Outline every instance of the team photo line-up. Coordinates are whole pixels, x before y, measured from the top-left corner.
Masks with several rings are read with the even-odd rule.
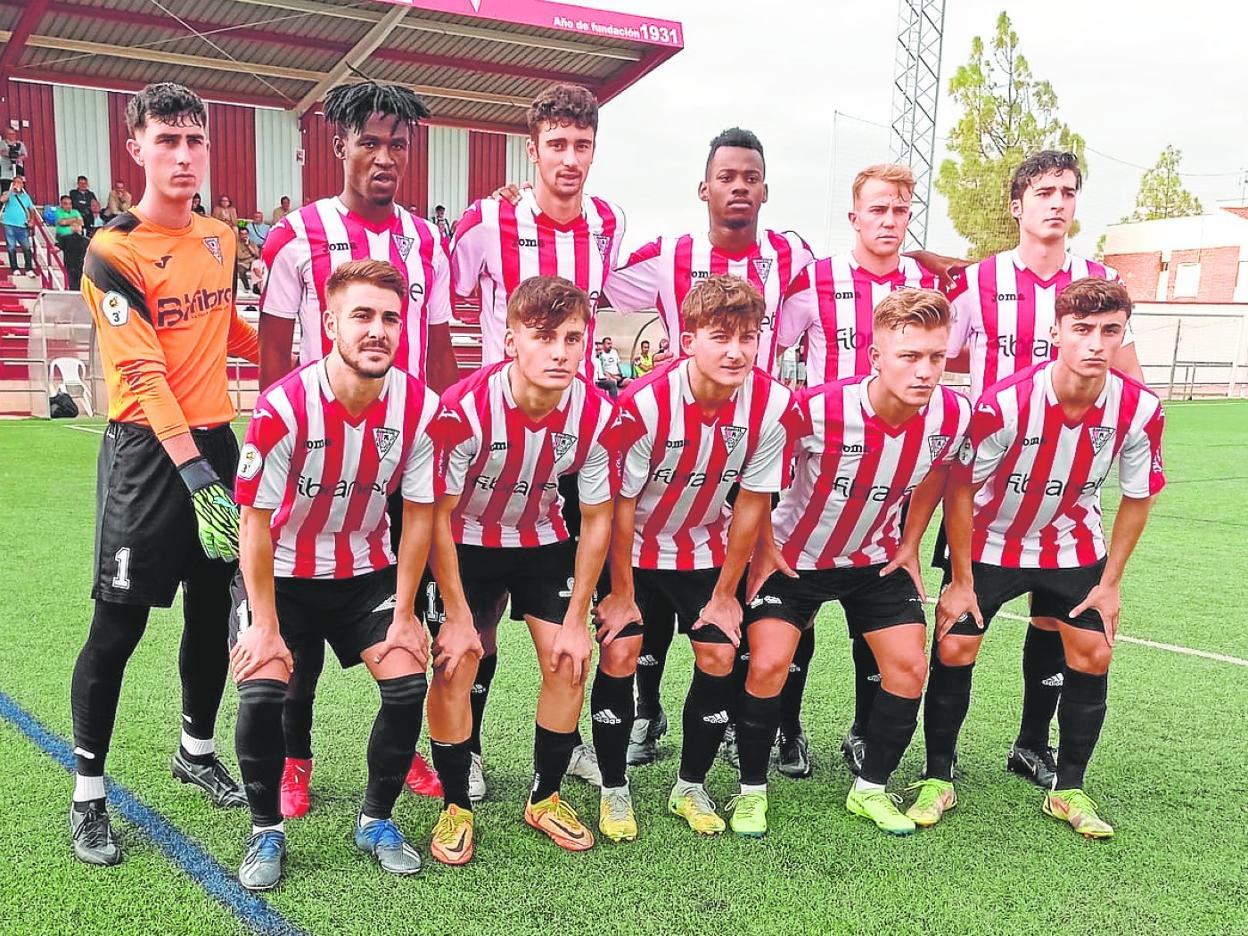
[[[481,724],[497,662],[496,631],[504,615],[529,627],[542,675],[535,710],[533,782],[522,820],[568,851],[592,848],[596,835],[560,791],[568,774],[600,787],[597,835],[620,844],[640,834],[627,768],[653,761],[668,724],[658,690],[673,633],[689,636],[695,662],[682,713],[679,766],[666,807],[699,834],[766,835],[769,764],[797,779],[812,773],[800,708],[820,607],[839,600],[852,638],[855,706],[841,751],[853,775],[845,808],[894,836],[937,824],[956,805],[955,746],[970,703],[973,666],[987,625],[1007,600],[1030,595],[1021,725],[1005,763],[1043,789],[1042,811],[1091,839],[1113,835],[1083,781],[1103,724],[1124,569],[1163,483],[1161,403],[1143,383],[1129,325],[1132,303],[1113,270],[1070,254],[1065,246],[1082,180],[1074,155],[1046,150],[1020,161],[1007,194],[1019,246],[971,264],[923,252],[901,255],[915,179],[903,165],[871,165],[853,181],[853,250],[819,260],[797,234],[758,227],[767,192],[763,147],[752,132],[733,127],[712,140],[697,194],[709,211],[707,230],[655,240],[621,257],[625,218],[619,205],[584,192],[597,141],[598,101],[579,85],[551,85],[528,110],[533,184],[505,185],[467,209],[451,237],[393,201],[426,107],[408,88],[362,81],[331,88],[323,103],[344,177],[342,193],[293,210],[271,230],[255,273],[263,283],[258,330],[235,309],[235,238],[224,223],[191,211],[208,165],[209,131],[203,101],[181,84],[151,84],[128,103],[129,154],[146,173],[143,197],[92,237],[82,279],[105,367],[110,412],[98,462],[93,619],[71,681],[76,770],[69,822],[75,856],[89,864],[118,864],[123,850],[107,813],[104,772],[125,667],[154,607],[168,607],[183,587],[182,732],[170,771],[221,806],[251,809],[238,880],[254,891],[279,883],[287,850],[285,822],[309,811],[315,690],[328,644],[343,668],[362,663],[379,687],[353,841],[389,873],[416,873],[422,858],[391,817],[403,787],[444,800],[427,849],[442,864],[463,865],[474,856],[474,810],[487,793]],[[597,308],[660,312],[669,340],[631,382],[593,334]],[[460,379],[450,339],[451,296],[480,294],[483,367]],[[241,449],[232,430],[227,355],[258,363],[261,388]],[[942,586],[929,645],[919,545],[939,506]],[[215,723],[229,674],[237,684],[237,782],[216,754]],[[886,787],[915,733],[922,703],[926,767],[905,801]],[[740,787],[721,816],[704,783],[720,752],[740,770]],[[1101,520],[1100,488],[1115,466],[1122,494],[1108,545]],[[786,349],[806,348],[807,388],[772,377]],[[940,383],[946,368],[970,371],[970,396]],[[426,716],[433,765],[415,750]],[[590,739],[577,730],[589,685]]]

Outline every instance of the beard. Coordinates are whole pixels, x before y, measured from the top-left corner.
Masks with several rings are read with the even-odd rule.
[[[348,348],[339,343],[338,350],[345,364],[363,378],[370,379],[379,379],[385,376],[393,365],[393,352],[384,363],[374,363],[364,360],[361,352],[365,349]],[[389,352],[389,348],[377,348],[371,347],[366,350],[383,350]]]

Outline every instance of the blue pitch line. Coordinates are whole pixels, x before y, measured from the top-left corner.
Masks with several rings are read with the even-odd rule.
[[[168,858],[193,879],[208,895],[221,904],[254,932],[274,936],[298,936],[304,932],[259,897],[243,889],[234,876],[206,851],[186,836],[167,818],[141,801],[136,795],[109,779],[109,803],[130,823],[140,828]],[[70,772],[75,770],[75,760],[70,744],[49,730],[8,695],[0,690],[0,717],[12,724],[46,754]]]

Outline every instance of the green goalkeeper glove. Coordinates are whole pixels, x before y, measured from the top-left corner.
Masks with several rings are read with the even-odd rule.
[[[213,469],[201,455],[178,467],[181,477],[191,495],[201,546],[208,558],[232,561],[238,558],[239,528],[239,509]]]

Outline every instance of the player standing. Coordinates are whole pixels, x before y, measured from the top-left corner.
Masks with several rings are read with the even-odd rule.
[[[527,623],[543,675],[536,708],[533,786],[525,807],[524,820],[567,850],[582,851],[594,845],[593,835],[558,791],[580,738],[577,729],[593,647],[588,628],[589,609],[610,539],[612,510],[608,455],[598,439],[611,418],[611,404],[580,371],[592,315],[590,297],[564,279],[543,276],[526,279],[510,295],[504,345],[509,360],[488,365],[446,391],[434,429],[445,488],[436,510],[433,566],[445,613],[435,644],[435,674],[428,704],[434,762],[445,788],[445,807],[433,834],[432,855],[448,864],[465,864],[473,854],[473,819],[468,781],[473,759],[471,699],[478,661],[467,657],[465,648],[494,644],[502,608],[510,597],[510,618]],[[579,537],[572,538],[564,517],[559,478],[575,477],[581,521]]]
[[[1075,154],[1044,150],[1025,159],[1012,174],[1009,210],[1020,226],[1018,247],[968,267],[951,294],[954,321],[948,351],[950,360],[968,350],[972,402],[978,399],[985,389],[1027,367],[1055,357],[1051,335],[1056,297],[1073,282],[1089,276],[1117,280],[1116,272],[1102,264],[1074,256],[1067,250],[1066,237],[1074,218],[1082,177]],[[1057,618],[1034,614],[1024,642],[1022,663],[1024,688],[1020,731],[1007,756],[1007,768],[1049,789],[1055,777],[1054,753],[1049,741],[1050,726],[1062,688],[1063,647]],[[1114,367],[1136,380],[1144,381],[1129,328],[1113,359]],[[938,560],[943,557],[943,544],[938,544]]]
[[[522,281],[537,275],[562,277],[588,294],[591,312],[580,370],[592,381],[594,377],[592,358],[594,319],[608,274],[617,261],[626,221],[620,208],[607,200],[585,194],[585,183],[595,155],[599,104],[591,92],[577,85],[553,84],[536,97],[528,111],[528,158],[537,170],[533,188],[522,193],[517,204],[491,197],[472,203],[456,226],[451,255],[454,289],[463,297],[480,290],[483,365],[503,361],[509,298]],[[473,721],[472,798],[480,800],[486,791],[480,747],[481,722],[497,662],[496,648],[486,633],[485,652],[472,693]],[[578,743],[568,773],[594,783],[600,780],[593,749]],[[565,479],[562,490],[574,536],[578,513],[575,509],[576,484]]]
[[[610,591],[596,609],[601,652],[591,696],[592,727],[603,775],[600,829],[614,841],[635,839],[637,826],[626,776],[626,755],[634,716],[633,680],[650,609],[657,602],[675,609],[681,630],[692,640],[696,665],[684,709],[681,766],[667,805],[699,834],[718,834],[725,826],[703,784],[728,723],[734,695],[733,669],[743,616],[737,590],[757,534],[784,479],[792,393],[754,364],[766,302],[754,286],[734,276],[717,275],[702,281],[687,294],[681,308],[681,359],[665,364],[626,391],[607,439],[614,461],[618,488],[610,555]],[[726,499],[737,484],[740,490],[731,511]]]
[[[390,262],[404,274],[408,293],[403,302],[403,328],[395,351],[397,366],[439,392],[458,379],[450,337],[450,270],[445,241],[434,225],[394,202],[409,161],[418,123],[429,113],[417,95],[404,86],[359,82],[332,87],[324,99],[325,119],[334,129],[333,149],[343,168],[343,189],[338,196],[321,199],[287,214],[272,230],[265,243],[264,262],[267,272],[260,302],[260,386],[266,388],[290,372],[295,321],[300,325],[299,364],[304,365],[327,356],[334,346],[323,324],[329,275],[345,262],[368,258]],[[290,681],[284,719],[287,758],[282,781],[282,812],[288,819],[304,815],[310,807],[309,785],[313,767],[311,732],[316,685],[324,665],[324,646],[305,641]],[[441,796],[434,773],[417,753],[408,780],[414,792]],[[397,538],[402,529],[402,498],[396,494],[391,503],[391,534]]]
[[[416,378],[392,366],[403,338],[408,282],[399,269],[386,261],[360,260],[343,263],[325,281],[324,331],[332,343],[331,351],[267,388],[258,400],[241,455],[236,492],[242,511],[240,562],[242,582],[232,588],[231,657],[240,698],[235,744],[252,814],[252,828],[238,878],[245,888],[262,891],[278,884],[286,851],[279,797],[284,757],[282,720],[287,683],[305,645],[330,643],[344,668],[363,662],[377,682],[381,700],[368,745],[368,785],[354,832],[356,847],[375,856],[383,870],[402,875],[418,872],[421,860],[390,818],[418,739],[426,691],[427,636],[414,614],[417,591],[429,550],[434,492],[433,442],[426,429],[438,410],[437,396]],[[405,527],[396,559],[390,545],[387,497],[397,492],[402,496]]]
[[[1161,450],[1163,415],[1159,399],[1140,382],[1109,368],[1125,337],[1132,304],[1123,285],[1089,277],[1069,285],[1056,299],[1051,334],[1058,358],[1028,366],[989,388],[978,402],[961,468],[955,469],[945,503],[953,578],[940,599],[925,716],[927,765],[919,796],[907,815],[920,825],[933,825],[957,802],[951,772],[958,734],[969,706],[972,670],[986,626],[1006,600],[1030,593],[1033,614],[1057,619],[1064,657],[1062,694],[1058,717],[1060,738],[1054,783],[1046,792],[1043,811],[1093,839],[1114,834],[1084,790],[1084,775],[1105,719],[1109,667],[1120,616],[1120,584],[1127,562],[1145,526],[1152,502],[1165,483]],[[1100,491],[1115,461],[1122,495],[1107,553],[1101,517]]]
[[[972,417],[966,397],[938,384],[943,373],[950,316],[948,303],[938,291],[909,290],[888,294],[873,310],[873,339],[869,347],[868,374],[825,383],[800,396],[801,428],[794,433],[795,477],[771,517],[760,538],[761,547],[751,563],[746,620],[750,653],[749,671],[737,719],[742,791],[735,799],[731,825],[738,834],[759,837],[767,832],[767,758],[780,720],[781,692],[801,632],[811,628],[823,603],[840,600],[852,635],[864,639],[880,664],[881,684],[863,726],[866,757],[845,803],[850,812],[868,818],[889,834],[912,834],[915,824],[901,814],[884,787],[915,733],[926,668],[926,636],[918,548]],[[908,497],[909,507],[902,536],[902,512]]]
[[[796,275],[814,258],[806,242],[793,231],[759,230],[759,214],[768,197],[765,156],[761,142],[752,131],[734,127],[723,131],[712,140],[698,194],[707,205],[708,227],[706,232],[656,239],[634,252],[623,266],[613,271],[607,283],[607,296],[616,312],[659,310],[669,337],[675,339],[682,333],[681,310],[685,297],[696,284],[713,275],[732,274],[752,283],[764,298],[765,309],[759,333],[756,365],[768,373],[773,372],[782,299]],[[657,742],[667,730],[667,719],[660,702],[660,685],[675,627],[672,611],[655,605],[649,609],[637,671],[637,714],[627,762],[634,766],[651,762],[657,757]],[[806,775],[809,771],[809,757],[800,765],[794,743],[782,742],[780,770]],[[804,667],[796,667],[791,679],[799,701],[805,678]]]
[[[105,807],[104,770],[126,665],[144,631],[151,606],[169,607],[182,583],[184,626],[179,662],[182,689],[182,732],[171,766],[175,778],[202,788],[218,806],[243,806],[244,795],[217,756],[213,734],[228,667],[226,644],[230,584],[238,542],[238,511],[229,494],[238,460],[238,445],[229,424],[235,415],[227,384],[226,354],[257,360],[257,336],[234,307],[235,233],[219,221],[192,214],[191,202],[208,168],[207,113],[200,98],[184,86],[165,83],[148,85],[127,104],[128,153],[143,168],[146,182],[142,199],[96,234],[86,255],[82,291],[92,313],[104,365],[110,416],[98,461],[94,612],[90,632],[76,662],[71,689],[76,769],[70,824],[75,855],[86,863],[113,865],[123,856]]]

